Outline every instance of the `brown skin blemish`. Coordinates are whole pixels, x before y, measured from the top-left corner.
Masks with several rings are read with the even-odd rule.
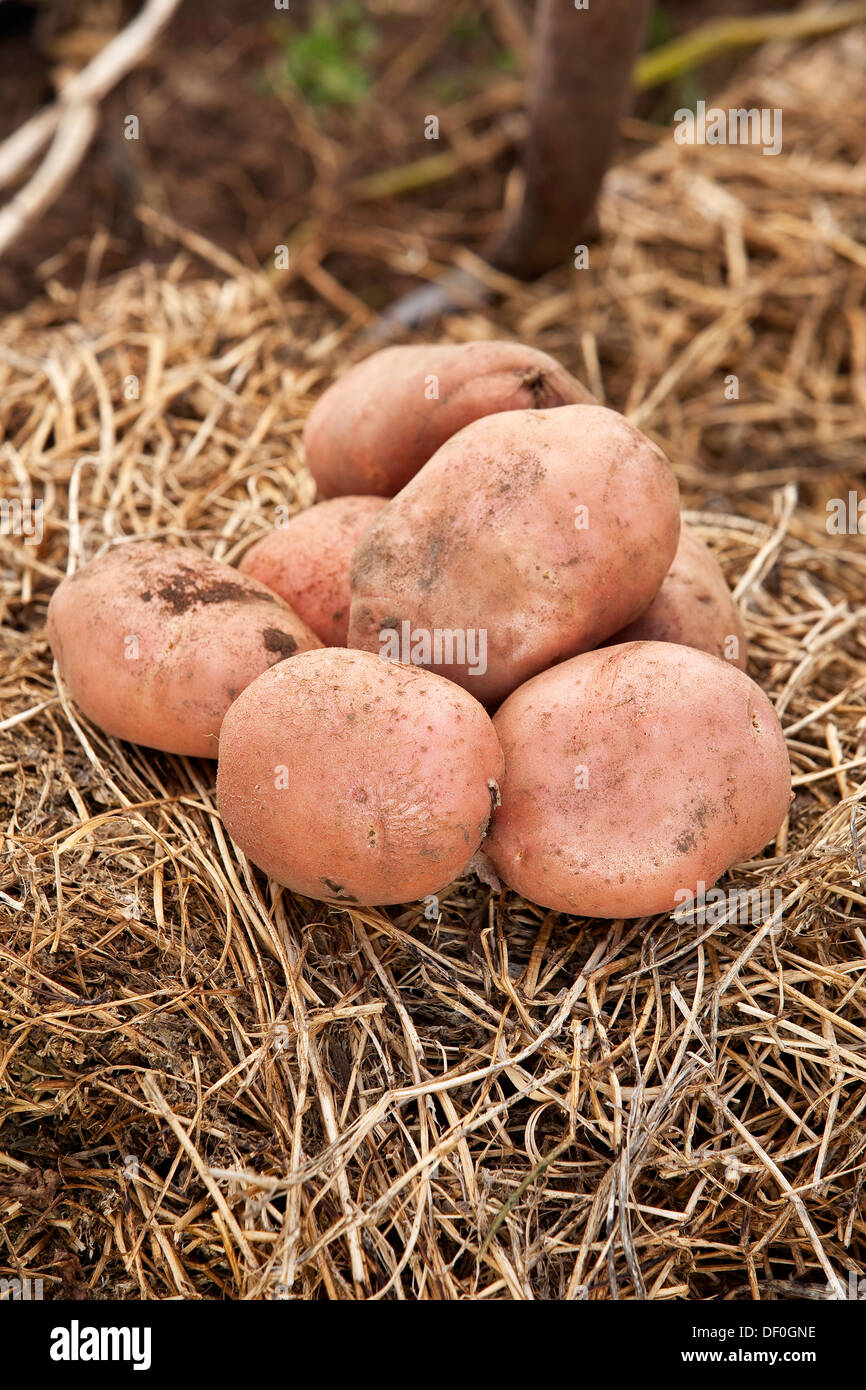
[[[279,659],[283,660],[293,655],[297,650],[298,645],[295,639],[288,634],[278,629],[269,627],[263,630],[263,639],[266,650],[279,654]]]
[[[182,566],[161,587],[156,589],[156,595],[174,615],[184,614],[194,607],[234,601],[243,602],[264,601],[277,603],[276,596],[250,587],[241,582],[209,577],[207,573],[190,566]],[[141,593],[142,601],[151,602],[153,595],[152,590],[146,590]]]

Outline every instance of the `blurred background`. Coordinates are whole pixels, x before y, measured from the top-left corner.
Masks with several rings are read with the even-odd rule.
[[[81,166],[61,194],[0,262],[0,307],[20,307],[50,279],[68,286],[121,269],[143,258],[169,259],[175,248],[136,212],[142,204],[209,238],[250,267],[267,262],[279,243],[298,247],[314,236],[326,249],[321,262],[347,292],[377,311],[461,245],[475,251],[494,235],[501,218],[507,179],[526,131],[524,80],[531,60],[532,0],[292,0],[284,10],[281,0],[183,0],[154,47],[104,99],[95,136]],[[0,0],[0,62],[4,74],[0,138],[6,137],[45,104],[127,24],[141,6],[129,0]],[[746,33],[734,46],[713,42],[661,64],[634,98],[635,120],[626,124],[619,159],[627,160],[667,127],[675,110],[709,96],[755,53]],[[665,52],[676,38],[719,19],[791,11],[785,0],[656,0],[651,9],[645,47]],[[434,113],[440,122],[439,140],[425,138],[425,118]],[[131,113],[139,120],[139,138],[126,138],[124,120]]]

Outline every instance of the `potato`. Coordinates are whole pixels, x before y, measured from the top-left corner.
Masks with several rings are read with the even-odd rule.
[[[270,666],[300,652],[322,646],[317,637],[280,598],[250,578],[196,550],[175,548],[154,542],[135,542],[117,546],[62,581],[51,598],[48,611],[48,636],[57,664],[72,696],[88,718],[111,735],[173,753],[216,757],[220,726],[226,709],[246,685]]]
[[[379,515],[360,542],[353,559],[349,645],[426,665],[464,686],[485,704],[494,704],[532,675],[569,656],[595,647],[645,610],[661,585],[675,554],[679,530],[678,487],[664,454],[623,417],[601,406],[585,405],[538,411],[518,411],[480,419],[450,439]]]
[[[716,881],[730,865],[758,854],[782,824],[791,798],[791,778],[784,737],[772,705],[759,687],[735,667],[703,652],[670,643],[635,642],[583,654],[541,674],[517,690],[502,706],[493,720],[505,755],[506,779],[484,850],[506,885],[544,907],[589,917],[626,918],[665,912]]]
[[[466,870],[484,835],[503,775],[503,758],[492,724],[482,707],[461,688],[416,667],[394,664],[367,653],[335,648],[306,654],[264,673],[241,694],[227,713],[220,738],[217,795],[223,821],[235,844],[272,878],[306,897],[364,905],[398,903],[438,893]]]
[[[683,525],[675,558],[658,594],[644,614],[608,640],[607,645],[643,640],[672,642],[695,648],[727,660],[742,670],[746,669],[747,644],[741,618],[723,572],[708,547],[692,532]]]
[[[239,569],[280,595],[327,646],[346,646],[350,600],[349,567],[354,550],[361,537],[385,503],[384,497],[359,496],[338,498],[315,505],[297,514],[256,543],[243,557]]]
[[[308,417],[304,435],[307,463],[323,498],[347,494],[373,494],[389,497],[397,493],[448,438],[471,422],[488,415],[507,411],[594,402],[592,394],[548,355],[517,343],[497,341],[450,345],[393,346],[380,351],[358,364],[326,390]]]

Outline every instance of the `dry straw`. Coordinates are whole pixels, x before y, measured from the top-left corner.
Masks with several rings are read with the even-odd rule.
[[[797,796],[775,846],[730,881],[779,892],[781,905],[758,922],[570,921],[466,879],[428,908],[333,912],[270,886],[227,842],[214,806],[214,767],[113,743],[80,717],[55,681],[44,633],[45,602],[58,579],[119,535],[170,536],[233,561],[283,505],[306,506],[314,495],[298,444],[304,416],[320,387],[359,350],[356,296],[320,261],[331,247],[321,232],[303,266],[317,297],[226,265],[202,238],[173,230],[187,248],[165,273],[144,267],[74,295],[58,288],[0,329],[1,495],[44,498],[42,544],[2,537],[0,784],[5,839],[0,887],[0,1274],[44,1276],[48,1297],[431,1299],[827,1298],[866,1274],[866,538],[826,532],[826,501],[866,487],[866,168],[862,159],[864,38],[857,30],[799,53],[768,49],[741,77],[729,103],[783,105],[786,148],[776,159],[742,147],[683,148],[636,123],[630,132],[649,146],[611,175],[589,273],[564,271],[531,288],[501,281],[498,307],[446,323],[446,337],[514,335],[554,352],[661,442],[674,460],[693,522],[717,553],[744,609],[754,675],[774,699],[788,736]],[[386,229],[370,225],[365,254],[391,256]],[[725,399],[725,379],[736,376],[740,398]]]

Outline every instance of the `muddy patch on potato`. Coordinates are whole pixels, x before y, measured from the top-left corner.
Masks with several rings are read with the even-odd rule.
[[[164,603],[174,615],[181,615],[196,607],[233,601],[250,602],[258,600],[276,603],[276,596],[259,590],[240,582],[210,575],[195,568],[183,566],[160,586],[142,591],[140,595],[143,602],[151,602],[155,596]]]
[[[282,660],[294,655],[298,648],[298,643],[291,635],[273,627],[268,627],[263,630],[263,639],[266,650],[278,654],[279,659]]]

